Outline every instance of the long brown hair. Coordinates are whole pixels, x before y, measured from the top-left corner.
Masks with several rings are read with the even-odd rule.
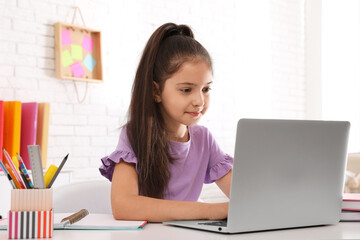
[[[201,60],[206,62],[212,70],[212,61],[206,49],[198,42],[194,38],[192,30],[187,25],[177,25],[173,23],[166,23],[158,28],[151,36],[146,45],[137,69],[132,89],[132,96],[129,111],[129,118],[127,124],[127,134],[131,145],[138,161],[137,167],[139,188],[139,193],[145,196],[158,198],[162,198],[170,177],[169,165],[174,159],[169,152],[170,145],[163,118],[160,112],[159,103],[156,103],[154,97],[154,81],[158,84],[161,91],[166,80],[179,70],[183,63],[195,60]]]

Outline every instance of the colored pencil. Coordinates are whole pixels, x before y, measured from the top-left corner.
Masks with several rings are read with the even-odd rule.
[[[34,186],[29,175],[24,162],[20,155],[17,152],[16,155],[17,153],[17,158],[19,162],[19,166],[20,174],[21,172],[24,176],[27,182],[30,187],[30,188],[34,188]]]
[[[0,160],[0,167],[3,171],[4,173],[7,177],[9,181],[13,188],[14,189],[16,189],[17,188],[14,182],[6,168],[3,163],[1,159]]]
[[[3,152],[5,156],[4,163],[5,166],[10,175],[14,181],[15,184],[18,189],[26,189],[26,187],[23,181],[22,180],[20,175],[18,171],[17,171],[11,158],[5,149],[3,147]]]

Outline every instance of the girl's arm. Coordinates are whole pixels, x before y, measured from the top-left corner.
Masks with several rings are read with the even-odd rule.
[[[111,190],[111,202],[113,214],[115,219],[128,220],[147,220],[151,222],[159,222],[175,220],[208,219],[223,219],[227,217],[228,209],[228,203],[204,203],[196,202],[178,201],[158,199],[138,195],[138,178],[134,164],[128,163],[122,161],[116,165],[113,174]]]
[[[218,186],[229,199],[230,195],[230,190],[232,174],[232,168],[228,173],[221,178],[215,181]]]

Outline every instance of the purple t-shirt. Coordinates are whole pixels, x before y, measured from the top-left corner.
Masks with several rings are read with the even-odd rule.
[[[170,177],[167,189],[165,190],[164,199],[184,201],[197,201],[201,191],[203,183],[211,183],[224,176],[232,168],[233,158],[222,151],[208,129],[199,125],[188,126],[190,138],[188,142],[178,142],[170,141],[170,154],[176,159],[173,163],[169,165],[170,169]],[[128,139],[125,126],[120,135],[119,142],[114,152],[106,156],[101,159],[103,164],[100,168],[100,173],[111,181],[115,165],[122,160],[129,163],[133,163],[137,166],[137,159],[133,151]]]

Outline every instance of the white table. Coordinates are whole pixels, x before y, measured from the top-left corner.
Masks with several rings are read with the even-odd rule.
[[[241,234],[230,234],[214,233],[202,231],[163,225],[159,223],[153,223],[147,224],[143,230],[125,231],[110,231],[106,230],[102,231],[92,230],[55,230],[53,238],[55,240],[84,239],[89,240],[113,240],[117,239],[136,240],[136,239],[159,240],[163,239],[170,240],[188,240],[192,239],[201,240],[212,240],[235,239],[245,239],[249,240],[253,239],[260,240],[265,239],[269,240],[274,239],[338,239],[360,239],[360,222],[343,222],[336,225],[315,227],[299,228],[295,229],[279,230]],[[0,231],[0,239],[7,239],[7,231]]]

